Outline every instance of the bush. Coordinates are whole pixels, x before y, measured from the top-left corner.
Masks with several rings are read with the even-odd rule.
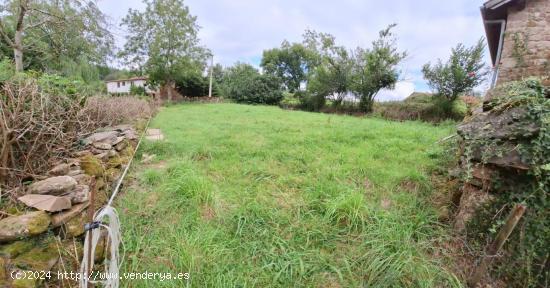
[[[424,93],[413,93],[412,95],[403,101],[396,101],[376,103],[374,107],[375,114],[387,119],[403,121],[410,120],[418,120],[436,123],[448,120],[452,120],[461,121],[468,114],[468,108],[465,102],[459,98],[451,102],[445,99]]]
[[[154,111],[147,102],[136,97],[87,97],[78,93],[78,86],[65,78],[45,74],[37,78],[21,72],[3,83],[0,92],[0,135],[7,137],[4,141],[0,141],[0,166],[7,169],[0,169],[0,183],[12,187],[18,185],[21,180],[30,175],[43,175],[52,163],[69,156],[75,144],[81,137],[106,125],[112,125],[130,121],[140,117],[147,117]]]
[[[147,95],[147,93],[145,89],[145,87],[133,85],[130,88],[130,95],[143,96]]]
[[[190,97],[199,97],[208,95],[209,83],[209,79],[198,74],[192,73],[192,74],[180,76],[176,81],[176,87],[179,93],[185,96]],[[213,90],[214,97],[216,89]]]
[[[223,81],[223,88],[224,96],[239,103],[277,105],[283,98],[283,93],[281,89],[281,81],[276,77],[268,75],[262,75],[253,67],[247,64],[238,64],[228,69]]]

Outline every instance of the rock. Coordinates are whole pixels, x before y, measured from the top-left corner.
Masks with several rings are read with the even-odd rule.
[[[106,131],[104,132],[98,132],[91,135],[84,139],[83,142],[87,145],[96,142],[101,142],[110,144],[111,143],[117,139],[119,133],[116,131]]]
[[[121,136],[120,137],[116,137],[118,138],[111,144],[114,146],[120,143],[126,139],[125,137]]]
[[[89,150],[82,150],[84,151],[80,151],[73,153],[74,157],[81,158],[85,156],[92,155],[93,153]]]
[[[89,186],[87,185],[78,185],[67,195],[70,199],[70,202],[73,204],[81,203],[87,201],[88,201],[89,193]]]
[[[146,130],[146,136],[145,138],[152,141],[159,141],[164,139],[164,135],[162,133],[160,129],[156,129],[150,128]]]
[[[93,156],[88,156],[81,157],[81,167],[85,172],[87,174],[93,176],[100,176],[104,173],[104,169],[102,164],[100,160]]]
[[[84,226],[87,221],[86,220],[86,213],[80,213],[80,214],[73,218],[69,220],[69,221],[62,225],[62,232],[64,237],[67,238],[77,237],[83,234],[84,234]]]
[[[117,151],[113,150],[109,150],[107,153],[108,158],[112,158],[113,157],[118,156],[118,155]]]
[[[68,164],[60,164],[50,169],[52,170],[48,171],[48,174],[54,176],[58,176],[65,175],[69,173],[70,165]]]
[[[108,152],[104,152],[96,155],[94,156],[102,161],[107,161],[109,157],[109,153]]]
[[[3,245],[0,249],[0,258],[1,260],[3,256],[7,258],[12,259],[25,252],[28,251],[34,247],[35,243],[32,241],[18,241],[5,245]]]
[[[125,140],[121,142],[120,142],[115,145],[115,149],[118,151],[120,151],[127,147],[128,146],[128,142]]]
[[[114,126],[113,129],[114,130],[121,132],[124,132],[128,130],[132,130],[134,128],[130,125],[128,124],[122,124],[120,125]]]
[[[50,216],[45,211],[37,211],[18,216],[11,216],[0,220],[0,243],[12,241],[22,238],[40,234],[47,230],[51,220]]]
[[[73,205],[71,209],[62,212],[56,213],[52,215],[51,220],[52,227],[59,227],[78,215],[88,207],[89,203],[90,202],[85,202],[79,204]]]
[[[18,198],[19,201],[23,202],[27,206],[35,208],[39,210],[51,212],[56,212],[67,209],[71,208],[71,199],[67,197],[60,197],[48,195],[34,194],[29,194]]]
[[[524,108],[518,107],[501,112],[487,112],[474,115],[470,120],[458,126],[457,131],[459,135],[466,139],[485,139],[489,140],[498,139],[522,139],[531,138],[539,133],[540,127],[528,118],[528,114]]]
[[[92,177],[90,175],[84,174],[79,174],[71,177],[77,181],[78,184],[86,185],[90,185]]]
[[[112,149],[112,145],[109,143],[99,142],[96,142],[92,143],[92,145],[93,147],[101,150],[108,150]]]
[[[127,138],[125,139],[131,140],[135,140],[139,138],[136,132],[132,130],[127,130],[122,133],[123,136]]]
[[[146,153],[143,153],[141,162],[144,164],[150,163],[156,156],[157,155],[153,154],[150,155]]]
[[[32,183],[29,187],[28,190],[30,194],[42,194],[59,195],[64,193],[72,189],[76,186],[77,182],[72,177],[68,176],[57,176],[55,177],[51,177],[44,180]]]
[[[58,248],[54,239],[48,239],[49,243],[41,243],[32,249],[24,253],[13,259],[12,264],[17,267],[21,269],[29,270],[34,271],[50,271],[57,262],[59,258]]]
[[[39,287],[39,280],[33,277],[23,277],[20,279],[16,279],[12,281],[11,286],[11,287],[16,288],[34,288]],[[21,273],[27,273],[28,276],[30,272],[31,274],[31,271],[21,271],[20,269]]]
[[[70,176],[74,178],[74,176],[81,175],[79,174],[83,174],[85,173],[84,170],[78,169],[74,170],[72,170],[67,173],[67,176]]]

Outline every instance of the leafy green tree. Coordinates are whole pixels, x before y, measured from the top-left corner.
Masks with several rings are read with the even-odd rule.
[[[338,49],[334,49],[334,54],[322,56],[320,64],[311,72],[308,90],[314,97],[333,97],[335,106],[341,105],[350,88],[350,80],[351,82],[353,64],[346,49],[342,47],[338,47]]]
[[[281,80],[272,75],[263,75],[259,73],[259,71],[249,64],[238,63],[232,67],[225,70],[222,90],[225,96],[239,103],[277,105],[283,98],[283,94],[281,88]]]
[[[448,61],[444,64],[439,58],[437,63],[433,66],[429,63],[424,65],[422,70],[424,77],[427,81],[429,86],[441,97],[451,102],[455,100],[459,96],[464,93],[471,90],[482,83],[490,72],[489,69],[485,69],[485,64],[483,60],[485,47],[484,40],[480,39],[473,47],[466,47],[462,44],[458,44],[455,48],[452,49],[451,55]]]
[[[53,1],[41,0],[9,0],[0,5],[0,23],[1,51],[5,53],[11,49],[17,72],[23,71],[25,67],[49,71],[57,71],[86,64],[83,69],[96,69],[95,65],[105,64],[107,57],[111,55],[114,41],[112,34],[107,30],[108,25],[105,15],[100,11],[94,1],[64,0]]]
[[[280,48],[275,48],[264,51],[261,63],[261,66],[266,74],[272,75],[282,79],[284,85],[289,92],[295,92],[299,90],[301,84],[307,80],[308,71],[310,70],[311,66],[310,56],[311,56],[306,47],[299,43],[289,43],[288,41],[284,41]]]
[[[353,60],[353,73],[351,86],[351,90],[359,99],[359,106],[362,111],[367,112],[371,112],[376,94],[382,89],[389,88],[393,88],[399,77],[399,72],[397,66],[406,56],[406,52],[398,52],[394,36],[391,31],[397,24],[392,24],[385,29],[379,32],[379,38],[372,43],[372,49],[357,48],[354,52]]]
[[[199,45],[198,33],[199,27],[196,21],[196,17],[191,15],[189,9],[182,0],[144,0],[146,7],[144,12],[131,9],[121,23],[129,32],[122,56],[126,59],[127,63],[143,67],[145,72],[149,75],[149,80],[154,84],[166,85],[175,88],[178,77],[186,78],[191,74],[200,74],[204,70],[207,51]],[[168,99],[173,100],[172,89],[167,89]]]

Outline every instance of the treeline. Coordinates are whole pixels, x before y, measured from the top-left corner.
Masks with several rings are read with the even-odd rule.
[[[261,71],[248,64],[239,63],[222,71],[216,79],[219,93],[226,97],[242,103],[276,104],[281,102],[283,106],[288,106],[311,111],[319,111],[327,108],[366,113],[372,112],[377,94],[383,89],[392,89],[399,80],[400,75],[399,66],[407,56],[406,52],[398,49],[393,31],[396,25],[392,24],[380,32],[378,38],[368,47],[347,48],[337,44],[335,37],[329,34],[308,30],[303,34],[303,40],[297,43],[283,42],[280,47],[264,50],[261,62]],[[435,65],[428,63],[422,69],[425,79],[435,93],[429,97],[427,105],[422,104],[422,111],[406,111],[406,115],[424,115],[428,118],[444,119],[449,118],[459,119],[465,115],[462,108],[460,113],[456,113],[456,107],[466,106],[459,97],[468,93],[483,82],[489,72],[483,61],[484,41],[480,40],[476,45],[469,47],[459,44],[452,51],[451,55],[447,61],[438,60]],[[417,110],[418,105],[393,104],[384,108],[386,112],[395,108],[401,111],[389,111],[400,114],[402,110]]]
[[[328,101],[337,106],[342,104],[347,98],[352,97],[358,104],[360,111],[371,112],[376,94],[382,89],[393,87],[399,78],[398,64],[406,57],[406,53],[398,50],[393,32],[394,24],[379,32],[379,38],[368,48],[358,47],[354,49],[349,49],[336,43],[335,37],[329,34],[308,30],[304,33],[302,43],[291,43],[284,41],[280,47],[264,51],[261,63],[262,73],[250,65],[240,63],[225,70],[220,85],[220,89],[225,96],[238,102],[253,103],[276,104],[282,100],[284,91],[288,97],[295,97],[302,109],[317,111],[324,107]]]

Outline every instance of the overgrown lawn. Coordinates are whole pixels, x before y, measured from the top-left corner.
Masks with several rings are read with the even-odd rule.
[[[163,130],[166,140],[162,142],[146,142],[139,153],[156,154],[154,163],[138,164],[130,175],[136,180],[117,203],[121,216],[126,255],[123,270],[127,272],[190,272],[191,280],[180,282],[155,280],[123,282],[126,287],[284,287],[439,287],[460,286],[453,275],[446,271],[441,259],[434,257],[437,242],[446,236],[444,227],[438,223],[436,213],[429,201],[432,191],[429,172],[439,164],[442,150],[435,142],[453,132],[451,128],[413,122],[403,123],[374,119],[281,110],[275,107],[249,106],[230,104],[187,104],[164,108],[150,125]]]

